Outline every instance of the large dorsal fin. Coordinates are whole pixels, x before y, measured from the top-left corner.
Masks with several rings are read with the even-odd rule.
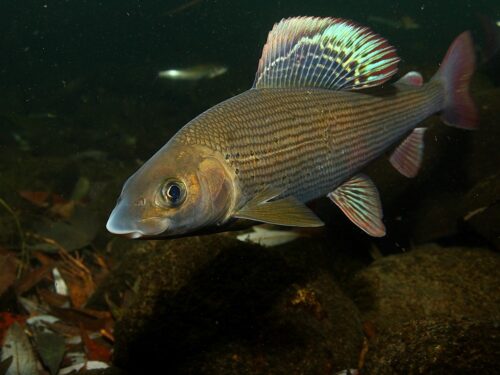
[[[394,48],[386,40],[374,33],[370,29],[346,20],[333,18],[301,17],[296,17],[283,20],[275,24],[269,35],[260,60],[253,88],[278,88],[299,87],[320,88],[338,90],[352,90],[375,86],[383,83],[396,73],[399,59]]]

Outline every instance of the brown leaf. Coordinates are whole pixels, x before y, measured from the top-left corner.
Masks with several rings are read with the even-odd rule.
[[[107,328],[109,320],[97,318],[93,315],[81,310],[70,308],[58,308],[56,307],[52,309],[52,314],[56,316],[66,323],[70,323],[77,326],[82,325],[86,329],[93,332],[98,331],[104,328]]]
[[[17,260],[13,255],[0,255],[0,296],[10,287],[14,284],[17,274],[17,267],[19,262]]]
[[[73,215],[75,208],[76,202],[74,201],[69,201],[65,203],[59,203],[55,204],[51,207],[49,211],[52,215],[61,217],[62,218],[67,220],[71,218]]]
[[[20,190],[22,191],[18,191],[19,195],[26,200],[38,207],[44,208],[49,206],[48,197],[49,199],[50,194],[49,192],[43,191],[36,191]]]
[[[24,323],[25,319],[23,316],[17,315],[12,314],[8,312],[0,312],[0,347],[2,344],[4,336],[7,331],[12,325],[13,324],[17,322]]]
[[[67,296],[61,295],[50,291],[50,290],[43,288],[38,289],[38,294],[41,298],[46,303],[51,307],[56,307],[61,308],[68,307],[70,302],[69,298]]]
[[[19,281],[16,286],[16,292],[21,295],[28,291],[35,286],[49,274],[54,265],[48,264],[29,271],[31,272],[26,272],[22,278]]]
[[[101,361],[107,363],[111,362],[111,352],[110,348],[91,339],[90,338],[85,330],[82,325],[81,330],[81,334],[82,340],[84,344],[86,353],[87,355],[87,359],[91,361]]]
[[[61,250],[60,254],[63,259],[63,263],[60,268],[60,271],[63,278],[68,286],[71,300],[74,307],[79,308],[83,307],[95,290],[95,285],[90,270],[85,266],[81,260],[68,254],[66,251]]]

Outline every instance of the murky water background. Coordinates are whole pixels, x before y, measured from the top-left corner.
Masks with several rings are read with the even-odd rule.
[[[226,0],[162,1],[38,1],[3,1],[0,13],[0,340],[11,325],[2,323],[10,313],[28,330],[25,319],[43,312],[28,309],[21,297],[45,308],[43,314],[57,315],[71,329],[53,331],[60,336],[80,335],[81,318],[68,318],[67,308],[107,311],[106,317],[90,314],[99,324],[82,323],[89,334],[104,329],[114,338],[93,337],[109,351],[115,347],[115,364],[125,371],[160,365],[174,373],[252,374],[265,373],[333,373],[348,368],[364,368],[365,373],[440,373],[481,369],[483,373],[494,373],[499,359],[498,326],[500,311],[498,270],[500,242],[500,55],[500,4],[494,0],[470,1],[230,1]],[[251,87],[263,44],[272,25],[282,18],[297,15],[333,16],[351,19],[374,29],[398,48],[400,73],[418,69],[427,80],[433,75],[452,40],[464,30],[471,30],[477,47],[477,70],[471,90],[481,116],[480,130],[472,132],[444,127],[436,116],[427,120],[426,149],[421,174],[411,181],[399,175],[383,157],[366,170],[380,189],[388,235],[379,241],[366,236],[325,199],[311,206],[327,224],[324,231],[301,233],[299,239],[281,247],[266,249],[236,241],[234,234],[156,242],[136,242],[115,238],[105,231],[105,222],[125,180],[192,117],[221,101]],[[213,78],[185,81],[158,78],[158,71],[201,65],[225,66],[228,70]],[[53,269],[59,267],[70,290],[64,303],[54,298],[61,295],[54,285]],[[76,272],[66,254],[84,264],[88,271]],[[110,356],[98,359],[111,365]]]

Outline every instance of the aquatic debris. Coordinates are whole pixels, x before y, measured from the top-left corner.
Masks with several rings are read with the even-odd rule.
[[[57,221],[46,219],[35,224],[36,233],[45,244],[33,247],[36,249],[51,251],[56,251],[59,246],[69,251],[80,249],[90,244],[96,236],[99,228],[95,213],[84,207],[78,206],[72,206],[72,214],[70,218],[66,220],[57,220]],[[44,239],[49,239],[55,242],[47,241]]]
[[[19,245],[21,256],[21,261],[19,265],[18,272],[17,276],[20,277],[29,261],[30,256],[30,252],[26,245],[25,237],[18,216],[8,204],[0,197],[0,205],[11,215],[13,219],[18,233],[19,239],[20,244]]]
[[[17,192],[20,196],[34,205],[41,208],[45,208],[49,206],[49,204],[48,200],[50,196],[50,193],[46,191],[37,191],[21,190]]]
[[[21,326],[21,325],[16,322],[11,325],[6,334],[2,348],[1,358],[0,361],[4,361],[10,357],[14,358],[7,372],[6,375],[11,375],[28,374],[26,375],[38,374],[37,365],[37,361],[28,337]]]
[[[26,152],[31,151],[31,146],[29,142],[19,134],[15,132],[12,132],[11,134],[13,138],[18,145],[20,150]]]
[[[59,294],[65,296],[69,296],[68,287],[66,283],[62,277],[60,272],[56,266],[54,269],[53,267],[52,273],[54,280],[54,288],[57,294]]]
[[[75,185],[71,194],[71,200],[76,202],[81,201],[87,196],[90,190],[90,185],[91,187],[90,181],[87,177],[83,176],[80,176],[77,181]]]
[[[264,247],[272,247],[277,246],[288,243],[302,236],[299,232],[290,230],[275,230],[267,228],[260,226],[253,226],[252,231],[240,234],[236,237],[239,241],[248,242],[260,245]]]
[[[215,64],[201,64],[186,68],[169,69],[158,72],[158,77],[164,79],[174,80],[178,80],[195,81],[203,79],[212,79],[224,74],[229,70],[226,66]]]
[[[359,371],[356,369],[348,369],[346,370],[345,370],[335,373],[335,375],[359,375]]]
[[[6,290],[13,285],[17,278],[17,270],[19,261],[11,254],[0,254],[0,298]]]
[[[94,370],[105,369],[110,367],[107,363],[100,361],[85,361],[64,368],[59,371],[59,375],[69,375],[84,370]]]
[[[34,330],[34,340],[38,354],[39,354],[42,361],[46,368],[48,368],[51,375],[55,375],[57,374],[66,351],[66,345],[63,337],[55,333],[49,331],[45,332]]]
[[[359,172],[369,163],[383,154],[394,145],[399,145],[390,160],[394,168],[407,178],[418,174],[422,160],[425,129],[416,126],[432,114],[439,113],[444,124],[464,129],[477,129],[478,113],[469,94],[469,83],[475,67],[475,53],[470,32],[465,32],[458,36],[449,48],[439,69],[430,81],[424,84],[422,76],[416,72],[409,72],[379,95],[363,93],[363,89],[383,85],[396,74],[399,59],[393,46],[369,29],[347,20],[332,18],[297,17],[282,20],[273,27],[264,48],[252,88],[209,109],[188,123],[125,183],[117,204],[106,223],[110,232],[132,238],[168,237],[223,230],[240,219],[256,222],[295,227],[317,227],[325,224],[305,203],[325,195],[358,227],[371,236],[380,237],[386,235],[382,206],[377,188],[370,178]]]
[[[328,316],[322,307],[320,302],[317,297],[316,293],[312,290],[307,288],[299,288],[296,292],[292,299],[290,301],[290,305],[295,307],[299,307],[311,313],[318,320],[323,320]]]

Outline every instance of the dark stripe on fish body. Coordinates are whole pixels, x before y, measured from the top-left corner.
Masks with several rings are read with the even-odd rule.
[[[207,146],[222,153],[237,174],[242,192],[248,199],[265,187],[283,189],[285,195],[293,195],[300,200],[305,201],[327,194],[394,143],[399,140],[420,122],[431,114],[440,110],[443,104],[443,88],[439,82],[433,80],[420,88],[397,83],[390,94],[365,94],[357,92],[343,92],[315,89],[253,89],[232,98],[208,110],[190,122],[175,136],[175,140],[185,144],[198,144]]]

